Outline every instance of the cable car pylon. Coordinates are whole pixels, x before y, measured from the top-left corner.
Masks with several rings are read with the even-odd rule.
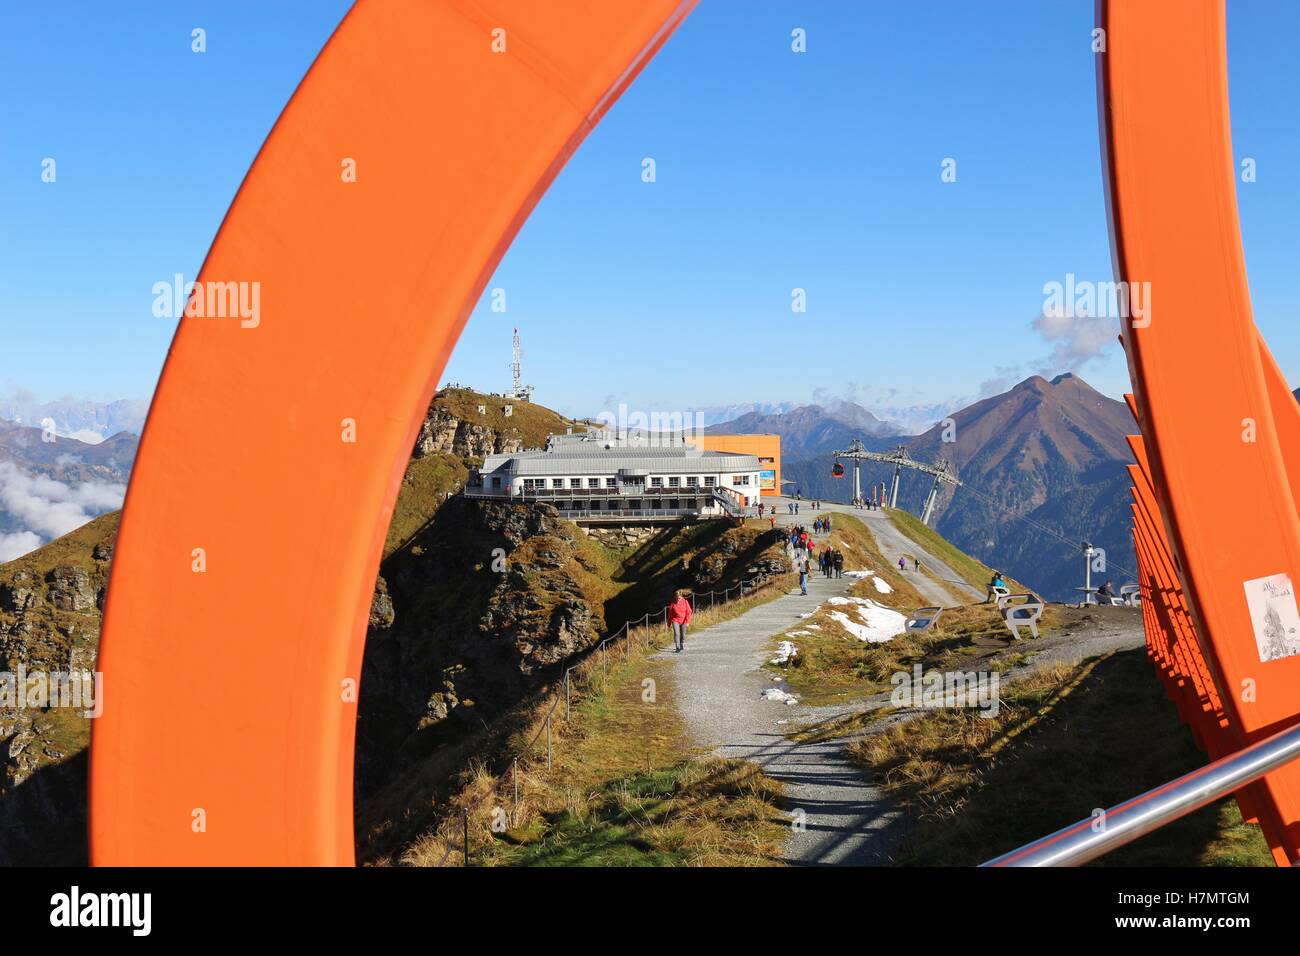
[[[921,515],[921,522],[928,525],[933,513],[941,486],[945,483],[959,486],[963,484],[953,471],[950,461],[940,459],[933,465],[918,461],[910,457],[905,446],[900,445],[888,452],[875,452],[867,450],[860,439],[854,438],[848,449],[832,452],[836,462],[832,470],[832,477],[843,477],[843,467],[837,459],[843,458],[852,459],[854,467],[853,504],[861,504],[860,465],[863,460],[877,461],[894,464],[894,473],[888,495],[888,507],[897,507],[898,488],[902,469],[909,468],[933,476],[934,480],[924,502]]]

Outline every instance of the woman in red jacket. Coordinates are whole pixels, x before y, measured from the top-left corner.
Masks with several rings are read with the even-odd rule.
[[[684,590],[677,594],[675,600],[668,606],[667,620],[674,636],[676,652],[683,651],[688,626],[692,618],[692,608]]]

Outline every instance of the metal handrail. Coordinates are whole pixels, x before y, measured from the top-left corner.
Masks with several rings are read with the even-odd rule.
[[[984,867],[1075,866],[1082,865],[1236,791],[1300,756],[1300,725],[1296,725],[1105,811],[984,863]]]

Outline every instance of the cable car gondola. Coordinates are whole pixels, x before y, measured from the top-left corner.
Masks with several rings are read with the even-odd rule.
[[[833,478],[842,478],[844,475],[844,466],[838,462],[835,462],[830,473]]]

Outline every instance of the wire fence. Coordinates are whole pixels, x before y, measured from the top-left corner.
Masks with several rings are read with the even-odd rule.
[[[669,605],[658,611],[647,613],[638,619],[624,623],[620,628],[581,654],[580,659],[564,668],[562,677],[548,693],[554,697],[544,715],[538,718],[539,727],[531,739],[517,752],[507,758],[509,769],[494,776],[485,795],[461,808],[461,834],[462,866],[471,866],[471,814],[491,803],[499,804],[502,789],[513,790],[513,802],[508,815],[512,825],[518,821],[523,772],[541,760],[541,741],[545,736],[545,765],[548,772],[553,766],[553,727],[557,720],[568,723],[577,694],[597,686],[604,687],[608,676],[610,650],[621,642],[625,660],[631,660],[633,649],[649,643],[656,627],[666,627]],[[758,573],[730,588],[690,593],[692,613],[705,612],[755,594],[769,585],[780,581],[784,574]],[[450,839],[438,866],[446,865],[456,847]]]

